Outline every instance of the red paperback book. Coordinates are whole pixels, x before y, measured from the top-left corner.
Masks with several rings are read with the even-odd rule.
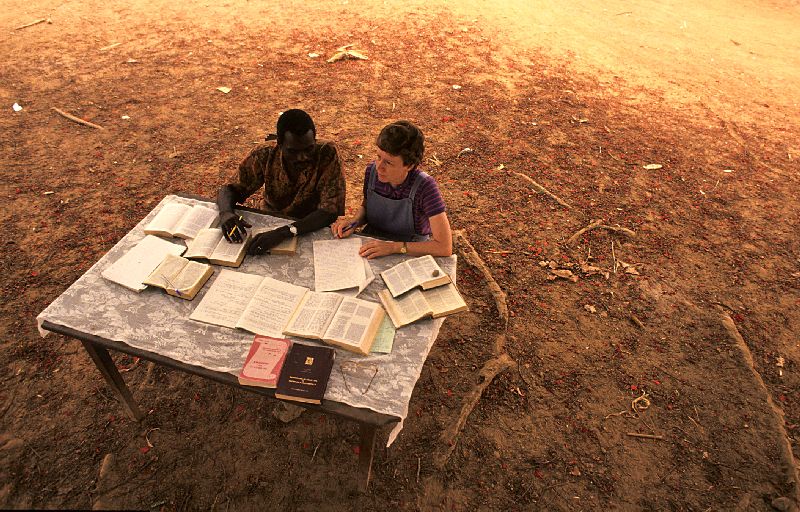
[[[256,335],[250,349],[238,378],[240,384],[245,385],[275,388],[281,370],[289,350],[292,344],[290,340],[274,338],[266,336]]]

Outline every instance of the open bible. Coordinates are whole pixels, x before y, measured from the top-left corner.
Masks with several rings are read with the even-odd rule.
[[[378,293],[379,298],[392,322],[396,328],[409,324],[419,319],[428,317],[437,318],[468,310],[467,305],[454,284],[449,284],[425,291],[413,290],[398,298],[394,298],[388,290],[383,290]]]
[[[144,282],[153,271],[164,259],[168,254],[179,255],[186,251],[182,244],[177,244],[152,235],[147,235],[120,258],[102,272],[102,277],[137,292],[144,290],[147,286]]]
[[[210,228],[199,231],[194,239],[187,242],[187,249],[183,257],[195,259],[198,258],[206,260],[210,263],[232,267],[236,267],[240,266],[245,256],[247,243],[233,243],[226,241],[220,228]]]
[[[190,315],[190,319],[231,328],[239,328],[258,334],[279,338],[286,334],[321,340],[361,354],[367,354],[373,342],[384,313],[379,304],[330,293],[316,293],[307,288],[265,277],[223,269],[210,287],[197,307]]]
[[[213,269],[211,265],[195,262],[173,254],[167,254],[164,259],[148,277],[144,280],[143,284],[163,288],[167,294],[191,301],[213,273]]]
[[[145,233],[170,237],[177,237],[187,239],[195,238],[200,230],[213,226],[217,222],[218,214],[216,209],[200,205],[191,205],[174,202],[164,205],[148,225],[144,228]]]
[[[420,257],[409,259],[381,273],[383,279],[392,296],[396,297],[417,287],[425,290],[437,287],[451,282],[451,278],[444,272],[432,256],[427,255]]]

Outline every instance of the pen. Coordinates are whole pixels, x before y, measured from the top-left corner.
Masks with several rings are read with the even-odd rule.
[[[239,227],[238,224],[235,224],[228,234],[229,239],[233,234]],[[242,221],[243,219],[244,218],[240,215],[238,219],[238,221]]]
[[[354,228],[358,225],[358,221],[353,221],[342,229],[342,233]],[[342,238],[338,236],[337,236],[337,238]]]

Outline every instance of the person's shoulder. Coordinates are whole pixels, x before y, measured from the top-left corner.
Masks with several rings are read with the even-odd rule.
[[[431,175],[427,173],[420,169],[416,169],[418,173],[416,179],[421,180],[419,187],[425,189],[429,189],[433,188],[438,190],[438,184],[435,178]]]
[[[316,149],[319,153],[322,159],[329,159],[338,158],[339,154],[337,146],[333,141],[321,140],[316,141]]]
[[[276,143],[274,141],[265,142],[259,143],[252,148],[248,154],[248,157],[267,158],[277,149]]]

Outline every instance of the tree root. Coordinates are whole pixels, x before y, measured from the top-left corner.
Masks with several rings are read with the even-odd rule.
[[[720,314],[721,323],[742,354],[746,364],[751,371],[754,381],[765,397],[768,405],[773,414],[768,420],[779,434],[781,440],[779,444],[780,458],[785,468],[787,480],[792,483],[794,490],[792,498],[796,504],[800,505],[800,479],[788,434],[785,428],[784,412],[774,402],[770,393],[761,376],[755,368],[753,359],[749,348],[732,319],[722,307],[716,306],[717,310]]]
[[[457,438],[465,424],[467,419],[481,398],[484,391],[498,375],[516,364],[506,352],[499,356],[486,362],[478,375],[478,381],[465,396],[459,416],[456,421],[452,423],[445,429],[440,437],[441,445],[444,451],[434,455],[433,460],[434,465],[439,469],[443,468],[455,447]]]
[[[569,245],[576,241],[583,234],[594,229],[603,229],[633,237],[635,236],[635,232],[627,228],[617,226],[603,225],[603,219],[599,219],[597,220],[592,220],[589,225],[579,230],[568,239],[565,243],[565,245]]]
[[[500,318],[503,323],[504,332],[507,327],[509,320],[509,313],[507,303],[506,295],[495,280],[487,266],[466,237],[462,230],[458,230],[454,232],[455,240],[460,251],[468,263],[480,270],[486,280],[490,292],[494,298]]]
[[[515,172],[513,173],[524,179],[530,183],[537,191],[546,195],[552,198],[559,204],[569,209],[572,207],[558,196],[554,194],[547,189],[543,186],[528,176],[521,173]]]

